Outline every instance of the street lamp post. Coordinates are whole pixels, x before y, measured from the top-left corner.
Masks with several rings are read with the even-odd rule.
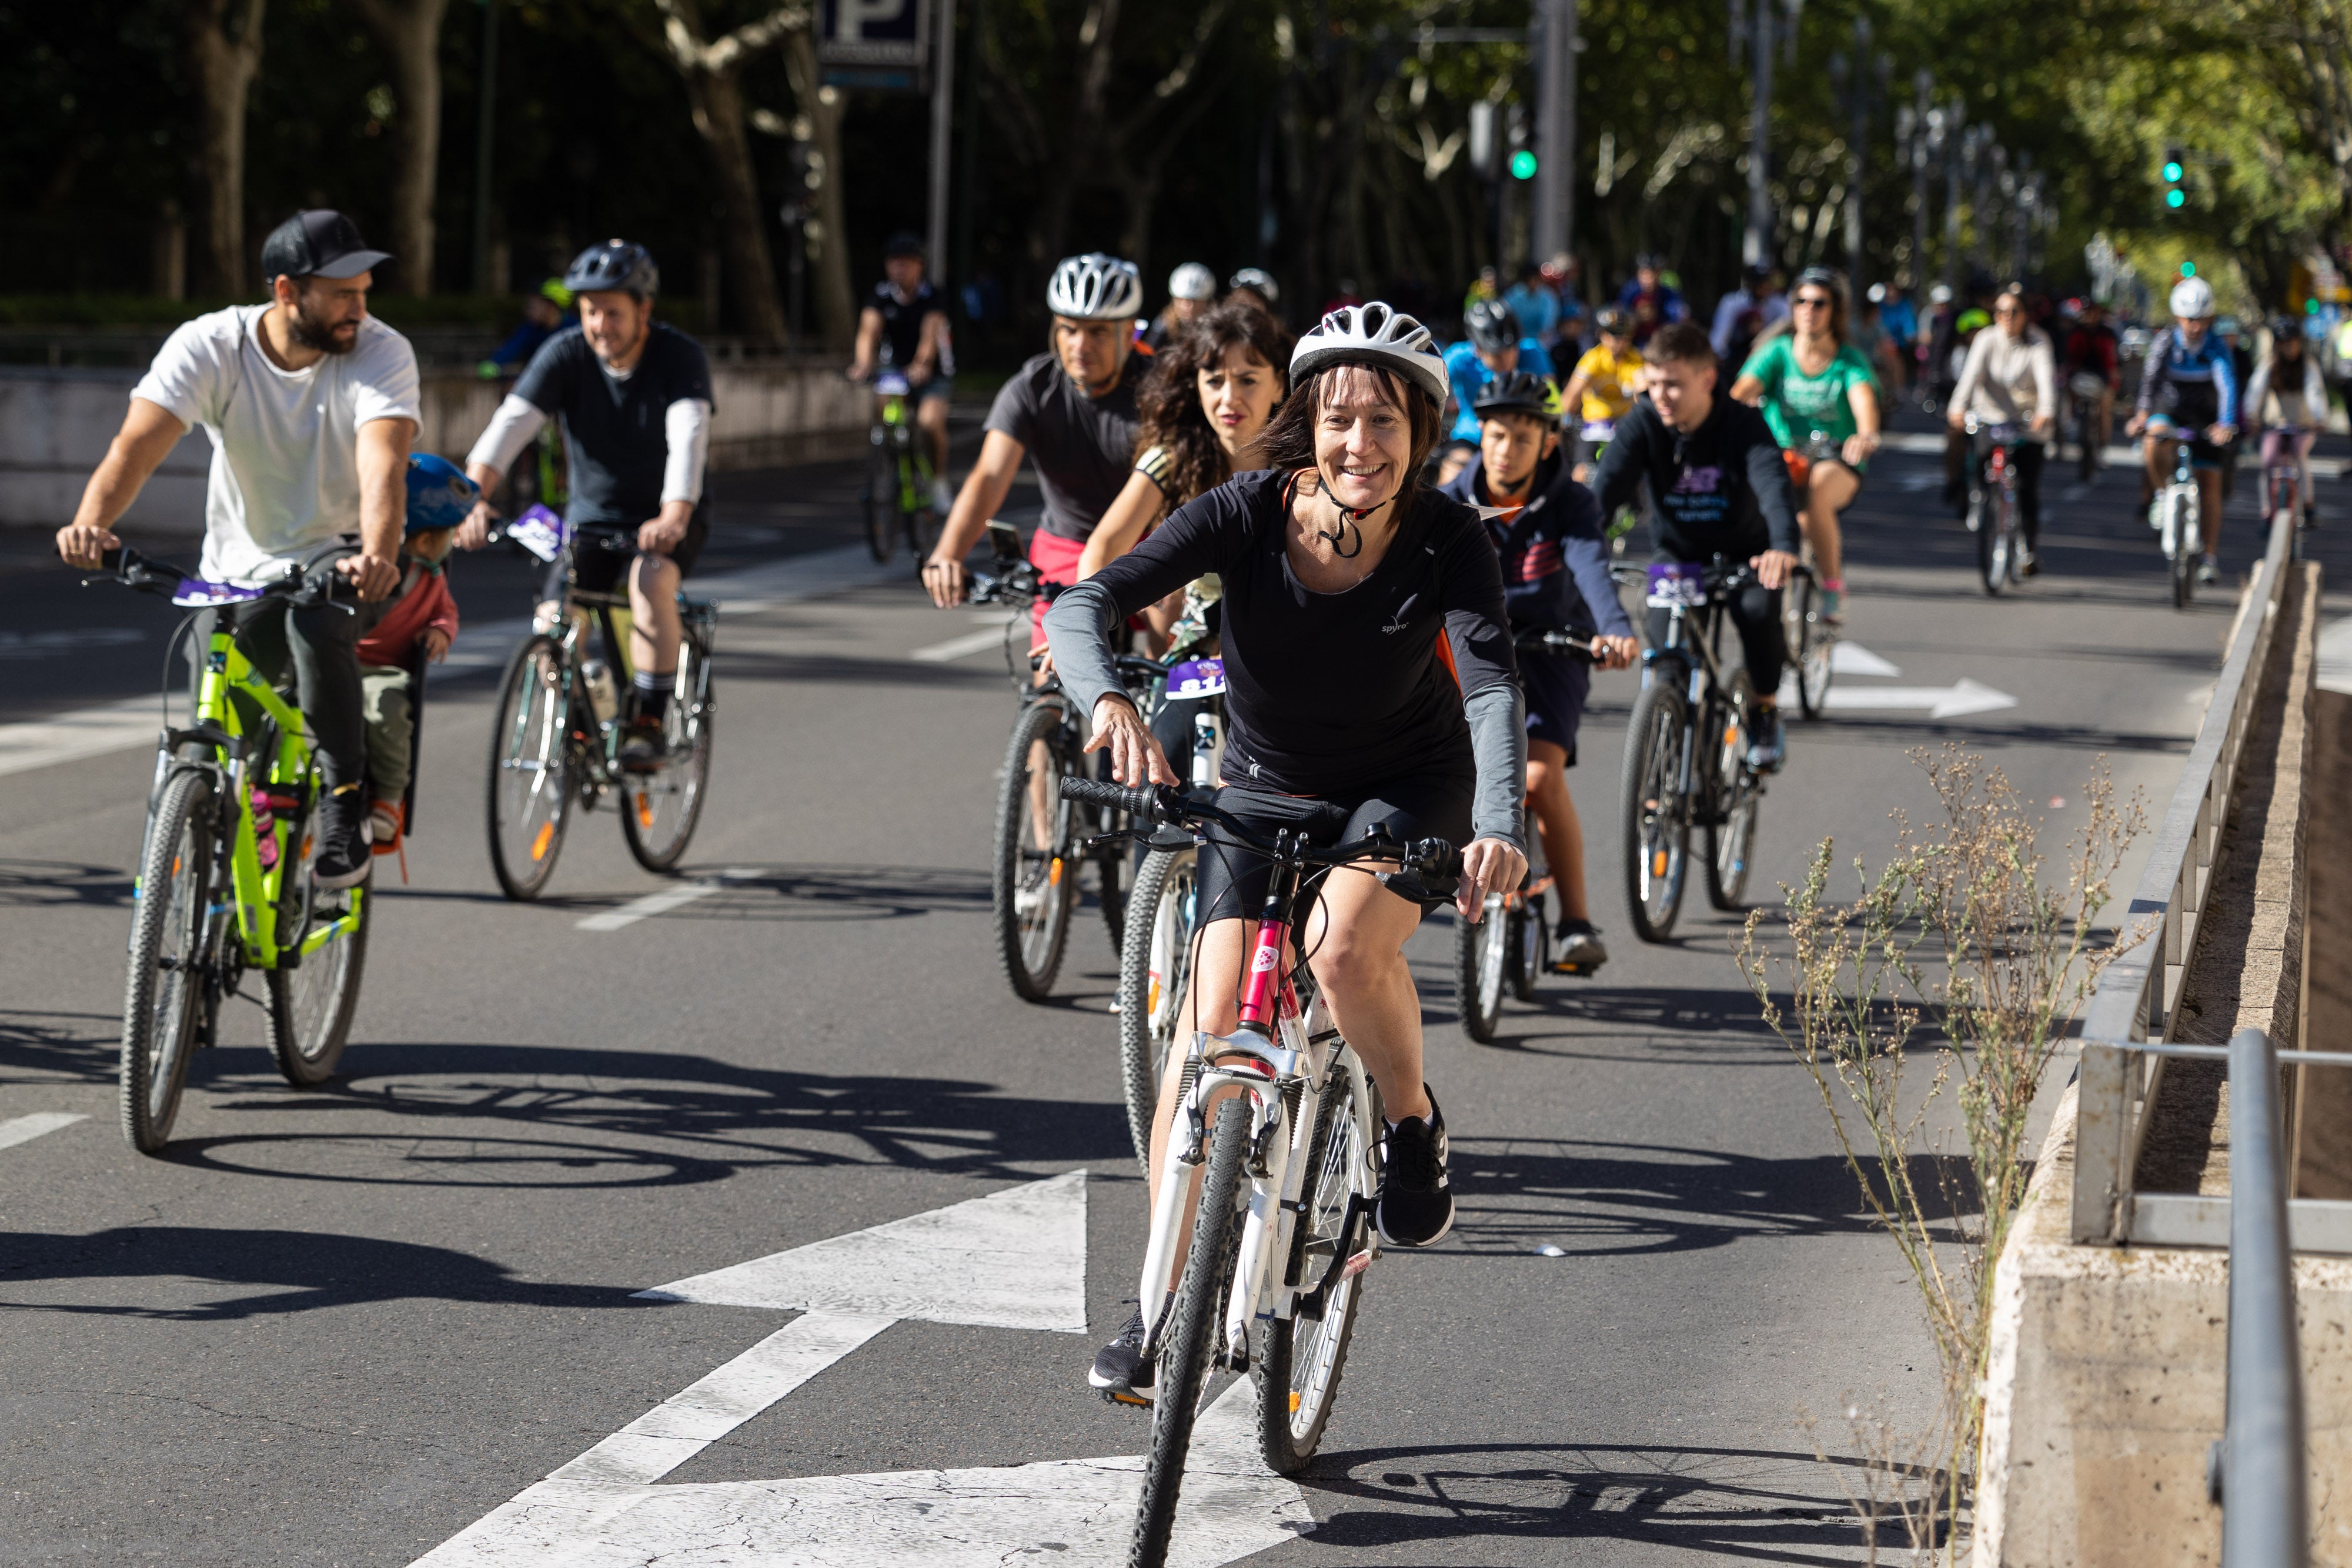
[[[1908,151],[1914,190],[1913,239],[1910,272],[1912,301],[1915,311],[1924,320],[1927,307],[1927,246],[1929,200],[1927,175],[1930,156],[1941,151],[1941,114],[1933,105],[1933,82],[1931,73],[1922,68],[1915,76],[1916,104],[1910,111],[1913,128]]]
[[[1961,181],[1964,161],[1972,154],[1974,130],[1964,129],[1965,103],[1957,98],[1943,110],[1942,142],[1945,180],[1943,282],[1957,294],[1961,245]]]
[[[1749,266],[1767,266],[1772,247],[1775,224],[1769,183],[1769,139],[1775,50],[1774,0],[1729,0],[1730,41],[1735,68],[1744,46],[1752,68],[1752,95],[1748,173],[1749,210],[1743,243],[1743,262]],[[1780,0],[1786,10],[1785,38],[1792,51],[1802,0]]]
[[[1537,140],[1538,166],[1534,193],[1530,248],[1536,259],[1545,260],[1571,249],[1575,217],[1577,61],[1580,20],[1578,0],[1539,0],[1536,9],[1538,122]]]

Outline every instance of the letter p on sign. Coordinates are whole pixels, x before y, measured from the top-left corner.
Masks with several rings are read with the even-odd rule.
[[[903,34],[904,28],[889,26],[900,23],[908,15],[916,0],[836,0],[836,39],[845,42],[862,41],[867,37],[868,25],[880,25],[884,37],[894,37]]]

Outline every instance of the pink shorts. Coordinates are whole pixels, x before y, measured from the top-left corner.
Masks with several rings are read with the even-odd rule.
[[[1041,580],[1066,587],[1077,581],[1078,565],[1085,548],[1084,542],[1052,534],[1041,527],[1033,534],[1027,558],[1038,570]],[[1048,602],[1042,596],[1032,603],[1033,653],[1045,648],[1046,642],[1042,624]]]

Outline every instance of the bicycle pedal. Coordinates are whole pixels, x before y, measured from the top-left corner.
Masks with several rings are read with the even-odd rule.
[[[1597,972],[1601,964],[1588,965],[1567,962],[1557,962],[1550,967],[1550,972],[1571,977],[1588,977]]]
[[[1149,1410],[1153,1407],[1154,1401],[1128,1390],[1105,1389],[1100,1391],[1102,1398],[1108,1403]]]

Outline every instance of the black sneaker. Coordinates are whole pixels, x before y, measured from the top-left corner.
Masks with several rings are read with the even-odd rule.
[[[365,834],[366,809],[361,789],[355,784],[329,792],[320,802],[316,824],[318,845],[312,862],[312,881],[322,889],[336,890],[355,885],[368,877],[373,861]]]
[[[1759,773],[1777,772],[1785,759],[1786,750],[1784,729],[1777,709],[1759,707],[1752,715],[1749,727],[1749,744],[1747,759],[1749,768]]]
[[[1441,1110],[1432,1093],[1429,1118],[1410,1117],[1390,1126],[1385,1138],[1382,1179],[1376,1207],[1376,1224],[1382,1240],[1394,1247],[1415,1248],[1429,1246],[1443,1239],[1451,1229],[1454,1216],[1446,1166],[1447,1141]]]
[[[667,758],[667,737],[663,725],[638,719],[625,726],[618,752],[618,763],[623,771],[635,774],[659,770]]]
[[[1139,1311],[1133,1314],[1118,1334],[1099,1352],[1089,1373],[1088,1383],[1113,1402],[1139,1405],[1151,1404],[1156,1384],[1156,1360],[1145,1356],[1146,1326]]]
[[[1588,921],[1564,919],[1559,931],[1559,943],[1555,966],[1562,972],[1573,975],[1590,975],[1606,963],[1608,954],[1598,929]]]

